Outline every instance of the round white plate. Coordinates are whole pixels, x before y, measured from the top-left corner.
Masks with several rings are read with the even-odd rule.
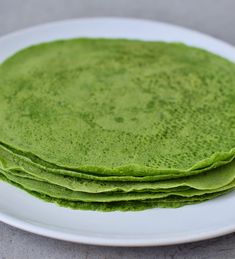
[[[155,209],[138,212],[120,212],[104,213],[88,211],[78,211],[57,207],[56,205],[43,202],[14,187],[4,183],[0,183],[0,220],[6,223],[25,230],[42,235],[59,239],[89,244],[117,246],[144,246],[167,245],[200,240],[214,237],[235,231],[235,192],[202,204],[187,206],[177,209]],[[0,62],[18,50],[30,45],[52,40],[79,37],[97,37],[122,38],[165,41],[176,41],[203,48],[235,61],[235,49],[226,43],[200,33],[175,26],[162,23],[141,20],[109,18],[71,20],[53,23],[24,30],[0,38]]]

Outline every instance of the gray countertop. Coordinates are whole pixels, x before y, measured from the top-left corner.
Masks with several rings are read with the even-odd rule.
[[[211,0],[109,0],[0,0],[0,36],[12,31],[46,22],[64,19],[84,17],[105,16],[132,17],[149,19],[163,21],[173,23],[197,30],[214,36],[235,45],[235,15],[234,17],[235,4],[235,0],[225,0],[221,1]],[[123,248],[101,247],[75,244],[51,239],[28,233],[0,223],[0,259],[55,258],[96,258],[106,258],[110,259],[115,258],[188,258],[235,258],[235,234],[230,235],[206,241],[165,247],[137,248]]]

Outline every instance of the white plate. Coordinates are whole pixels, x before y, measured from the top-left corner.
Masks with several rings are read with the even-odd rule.
[[[43,202],[5,183],[0,183],[0,220],[6,223],[25,230],[42,235],[59,239],[90,244],[120,246],[143,246],[166,245],[201,240],[226,234],[235,231],[235,192],[202,204],[188,206],[177,209],[155,209],[138,212],[120,212],[104,213],[88,211],[78,211],[57,207],[56,205]],[[129,19],[104,18],[86,19],[63,21],[35,27],[8,35],[0,39],[0,62],[16,51],[29,45],[52,40],[79,37],[110,37],[133,38],[147,40],[178,41],[203,48],[235,61],[235,49],[226,43],[205,35],[175,26],[162,23]]]

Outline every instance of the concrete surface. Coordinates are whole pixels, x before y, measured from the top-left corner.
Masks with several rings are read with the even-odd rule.
[[[235,4],[235,0],[224,0],[220,1],[212,0],[0,0],[0,36],[15,30],[34,25],[51,21],[71,18],[101,16],[118,16],[144,18],[169,22],[198,30],[205,33],[212,35],[229,42],[235,45],[235,15],[234,17]],[[82,245],[59,241],[31,234],[0,223],[0,259],[39,259],[82,258],[106,259],[121,258],[163,258],[167,259],[186,258],[208,258],[231,259],[235,258],[235,234],[211,240],[182,245],[166,247],[142,248],[123,248],[101,247]]]

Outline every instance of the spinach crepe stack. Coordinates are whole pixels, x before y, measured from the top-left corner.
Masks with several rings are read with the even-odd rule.
[[[177,43],[149,42],[129,40],[99,39],[75,39],[41,44],[25,49],[17,53],[0,65],[0,179],[18,187],[39,198],[68,208],[107,211],[140,210],[157,207],[166,207],[173,208],[209,200],[233,190],[235,186],[235,120],[235,65],[231,62],[206,51]]]

